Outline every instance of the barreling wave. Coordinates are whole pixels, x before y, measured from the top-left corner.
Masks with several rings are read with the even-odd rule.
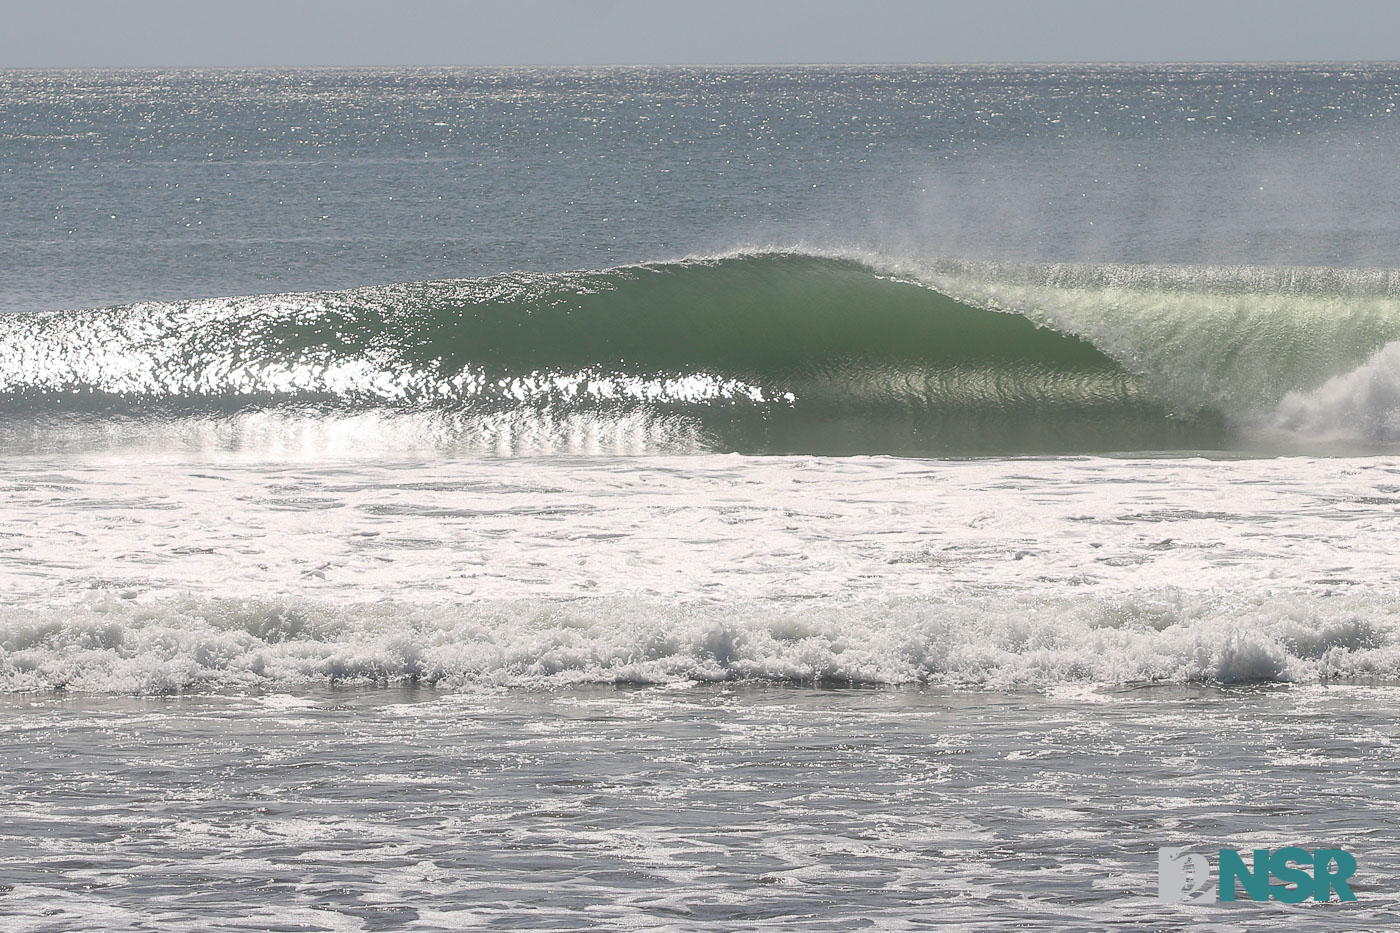
[[[269,432],[279,437],[351,434],[396,450],[415,443],[512,453],[568,450],[959,454],[1202,449],[1236,446],[1248,439],[1301,444],[1317,437],[1384,444],[1400,439],[1398,351],[1387,346],[1400,340],[1400,274],[1354,270],[903,263],[807,252],[769,251],[572,273],[524,274],[320,293],[140,304],[111,309],[0,316],[0,434],[10,444],[83,443],[134,436],[236,444]]]

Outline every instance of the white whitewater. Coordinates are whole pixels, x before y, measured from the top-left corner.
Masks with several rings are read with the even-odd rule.
[[[1397,458],[911,460],[739,457],[385,458],[371,442],[363,459],[250,459],[228,452],[115,453],[7,460],[0,482],[6,501],[0,686],[13,691],[52,688],[119,693],[316,683],[421,681],[447,686],[752,680],[882,684],[1043,685],[1065,682],[1317,681],[1335,677],[1400,677],[1400,607],[1390,586],[1400,469]]]

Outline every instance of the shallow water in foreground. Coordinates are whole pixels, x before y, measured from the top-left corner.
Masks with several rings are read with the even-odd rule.
[[[137,930],[784,929],[1381,930],[1400,922],[1396,850],[1400,691],[1350,684],[1302,687],[1090,689],[1026,692],[696,686],[462,694],[415,688],[315,690],[245,696],[208,694],[139,699],[13,696],[4,699],[0,920],[14,931]],[[1207,851],[1290,845],[1344,847],[1358,858],[1354,904],[1158,906],[1155,849],[1167,844]]]
[[[0,926],[7,930],[782,929],[1383,930],[1400,920],[1396,889],[1400,624],[1390,580],[1397,518],[1396,459],[1155,457],[937,461],[880,458],[612,457],[386,459],[372,435],[347,435],[342,459],[251,460],[234,448],[177,447],[9,457],[1,474],[8,518],[0,544],[0,685]],[[1344,848],[1359,859],[1355,904],[1158,906],[1155,850],[1167,846]]]

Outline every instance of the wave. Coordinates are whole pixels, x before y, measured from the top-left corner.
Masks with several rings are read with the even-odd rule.
[[[1168,587],[1121,594],[965,594],[954,598],[845,601],[835,599],[690,602],[636,598],[498,601],[435,605],[333,603],[288,597],[251,599],[176,597],[146,603],[104,593],[72,606],[0,608],[0,692],[67,689],[86,692],[154,693],[195,689],[256,689],[318,684],[419,682],[445,687],[541,687],[586,683],[793,682],[840,684],[922,684],[1003,688],[1085,684],[1305,682],[1338,679],[1394,681],[1400,677],[1400,618],[1391,593],[1359,587],[1335,596],[1296,592],[1187,592]]]
[[[753,453],[997,454],[1230,448],[1261,438],[1287,444],[1327,439],[1388,444],[1400,439],[1395,392],[1340,396],[1330,382],[1370,370],[1394,372],[1400,335],[1400,272],[1360,270],[917,262],[801,251],[762,251],[584,272],[509,275],[317,293],[136,304],[121,308],[0,315],[0,441],[20,447],[199,437],[205,444],[269,432],[304,438],[358,422],[389,449],[411,435],[429,446],[503,452],[720,450]]]

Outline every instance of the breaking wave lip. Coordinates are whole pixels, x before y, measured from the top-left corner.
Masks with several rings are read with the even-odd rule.
[[[1186,266],[1050,265],[901,260],[851,253],[793,249],[745,251],[587,272],[526,273],[329,292],[205,300],[0,316],[0,435],[17,443],[82,445],[181,432],[169,426],[247,425],[250,415],[275,411],[291,433],[309,436],[308,424],[373,414],[389,433],[435,436],[440,449],[520,453],[696,450],[783,453],[997,454],[1231,448],[1258,437],[1289,443],[1344,439],[1386,445],[1400,440],[1394,393],[1371,392],[1358,404],[1298,401],[1336,380],[1378,369],[1393,374],[1400,357],[1383,351],[1400,339],[1400,271]],[[641,436],[641,442],[573,444],[569,424],[585,423],[595,436]],[[206,439],[239,428],[205,429]]]
[[[935,599],[748,601],[677,603],[654,599],[594,597],[567,601],[494,601],[461,605],[335,604],[308,599],[168,597],[145,603],[105,592],[76,605],[0,609],[0,691],[63,691],[139,694],[191,690],[279,688],[311,684],[423,683],[449,688],[548,687],[582,684],[666,684],[740,681],[1042,689],[1066,685],[1311,682],[1334,679],[1400,680],[1400,604],[1379,589],[1358,588],[1344,594],[1191,592],[1162,587],[1121,594],[987,594]]]

